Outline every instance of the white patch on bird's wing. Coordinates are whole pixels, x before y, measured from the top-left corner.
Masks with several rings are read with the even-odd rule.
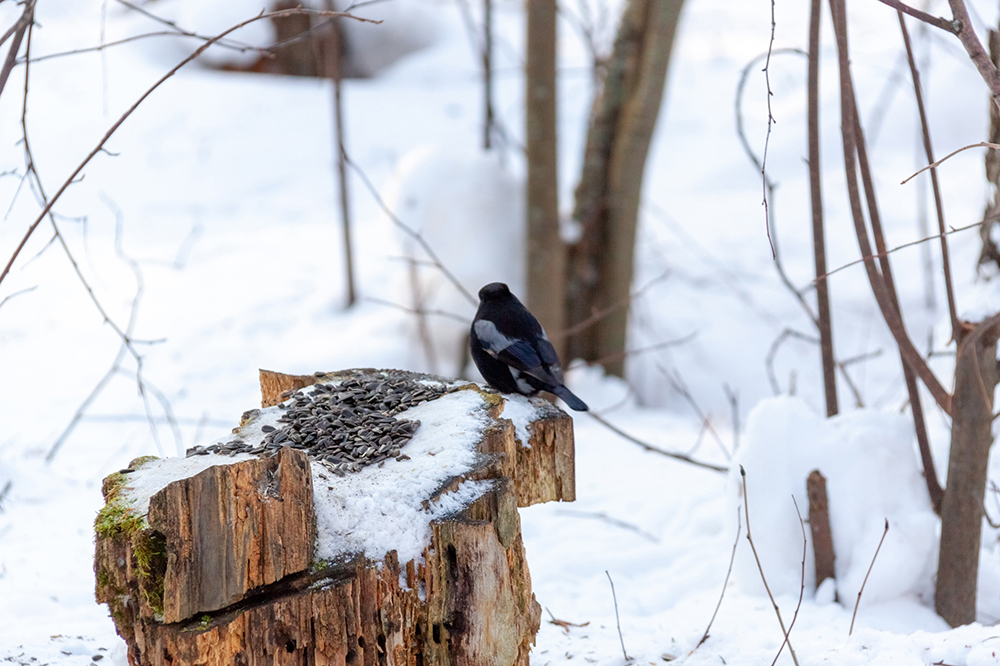
[[[515,380],[518,387],[519,391],[525,394],[529,394],[534,393],[535,389],[529,382],[522,378],[522,371],[512,367],[510,369],[511,373]]]
[[[514,343],[501,333],[500,333],[493,322],[483,319],[475,321],[474,328],[476,335],[485,346],[487,352],[495,356]]]

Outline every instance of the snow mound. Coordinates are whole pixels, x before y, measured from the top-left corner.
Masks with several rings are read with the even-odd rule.
[[[763,400],[751,411],[747,426],[747,443],[741,448],[731,472],[730,492],[734,507],[743,505],[738,465],[745,467],[752,536],[770,587],[775,594],[798,595],[801,584],[803,537],[793,498],[805,520],[807,516],[806,477],[816,468],[827,478],[830,519],[836,559],[837,592],[842,603],[853,605],[883,533],[886,519],[890,527],[866,586],[862,606],[911,596],[925,601],[932,598],[932,578],[937,558],[937,519],[931,508],[919,464],[910,421],[903,415],[864,410],[826,419],[812,411],[801,399],[786,397]],[[734,570],[742,590],[763,595],[763,586],[750,548],[740,548]],[[815,589],[811,536],[806,559],[806,590]]]

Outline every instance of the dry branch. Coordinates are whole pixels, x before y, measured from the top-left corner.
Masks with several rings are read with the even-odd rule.
[[[793,628],[799,614],[804,596],[805,582],[805,567],[807,552],[807,541],[804,523],[802,516],[793,494],[792,499],[800,525],[803,541],[803,551],[801,564],[800,585],[800,595],[791,621],[785,634],[783,643],[770,666],[775,666],[786,644],[791,650],[791,645],[789,641],[789,635]]]
[[[741,516],[738,507],[737,509],[738,527],[732,550],[730,561],[727,570],[719,600],[703,635],[694,649],[699,647],[710,637],[710,630],[720,608],[725,594],[735,559],[735,555],[741,534],[742,524]]]
[[[920,169],[901,181],[901,184],[905,184],[917,176],[925,171],[933,169],[939,166],[952,157],[966,150],[979,147],[984,147],[993,150],[1000,150],[1000,144],[988,142],[979,142],[964,146],[950,153],[944,157]]]
[[[958,34],[958,30],[954,21],[949,21],[941,17],[936,17],[923,11],[917,9],[903,3],[898,0],[880,0],[878,1],[901,12],[914,17],[924,22],[953,34]]]
[[[326,16],[340,16],[366,22],[379,23],[379,21],[361,18],[342,12],[329,12],[298,8],[273,12],[262,12],[256,16],[239,23],[206,41],[190,55],[184,59],[166,73],[149,88],[112,125],[94,148],[73,171],[49,200],[24,235],[0,275],[0,284],[4,280],[22,250],[39,225],[49,214],[53,206],[60,198],[69,186],[75,182],[89,162],[99,153],[103,151],[106,143],[119,128],[153,92],[174,75],[183,67],[197,58],[212,45],[231,33],[259,20],[298,14],[312,14]]]
[[[851,212],[860,249],[873,293],[883,317],[899,348],[904,364],[904,374],[910,367],[919,376],[943,411],[951,415],[951,397],[931,370],[908,336],[900,315],[894,290],[891,286],[891,277],[881,273],[874,260],[861,202],[857,179],[858,165],[862,165],[861,172],[866,185],[866,191],[876,242],[883,243],[881,234],[874,230],[877,224],[877,210],[870,173],[868,169],[854,96],[853,80],[850,71],[847,38],[846,9],[844,0],[830,0],[837,43],[840,74],[842,139],[848,192]],[[888,254],[884,247],[879,247],[879,254]]]
[[[684,454],[670,452],[647,443],[623,431],[606,420],[596,413],[591,411],[586,413],[616,434],[648,451],[688,463],[700,467],[719,472],[728,472],[728,467],[717,465],[696,460]]]
[[[887,519],[885,519],[885,524],[884,531],[869,567],[867,571],[861,587],[859,590],[852,616],[849,632],[849,637],[852,633],[855,620],[863,591],[882,545],[889,530],[889,524]]]
[[[776,613],[779,624],[783,634],[784,640],[782,647],[787,643],[789,651],[795,666],[800,666],[789,638],[789,632],[785,627],[779,608],[770,590],[758,555],[752,538],[749,515],[747,483],[745,469],[740,465],[743,501],[747,528],[746,536],[750,545],[765,589],[773,608]]]
[[[937,216],[941,247],[944,278],[952,329],[952,337],[957,341],[961,339],[964,329],[958,318],[951,274],[950,259],[947,241],[942,198],[936,169],[931,168],[930,174]],[[902,12],[897,12],[898,17],[914,88],[921,128],[923,144],[928,162],[933,163],[934,159],[928,122],[919,74],[913,53],[912,45]]]

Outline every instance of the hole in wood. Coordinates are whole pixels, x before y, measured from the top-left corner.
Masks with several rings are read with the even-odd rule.
[[[346,662],[349,666],[358,662],[358,655],[356,650],[352,648],[348,650],[346,657]]]
[[[366,648],[366,643],[363,637],[364,636],[358,636],[357,640],[358,646],[362,649]]]
[[[166,648],[163,648],[163,658],[165,662],[171,663],[173,662],[173,658],[172,656]]]
[[[297,646],[295,640],[288,640],[285,644],[285,648],[286,652],[290,653],[294,652]]]
[[[440,644],[441,642],[440,630],[441,626],[440,624],[434,624],[432,628],[432,637],[434,642]]]
[[[381,653],[385,653],[386,645],[386,641],[385,636],[380,634],[377,638],[377,644],[379,649]]]

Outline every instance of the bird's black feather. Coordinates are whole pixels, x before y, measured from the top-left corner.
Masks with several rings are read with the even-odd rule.
[[[470,331],[470,350],[473,359],[487,383],[501,392],[533,395],[541,391],[547,391],[558,395],[575,411],[587,411],[587,405],[565,387],[562,370],[555,350],[538,321],[510,291],[504,283],[490,283],[479,291],[480,303]]]

